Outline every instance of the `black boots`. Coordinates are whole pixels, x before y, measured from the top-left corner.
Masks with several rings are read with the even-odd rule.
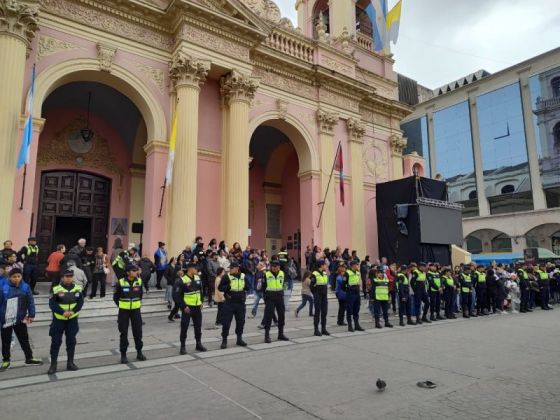
[[[393,325],[389,322],[388,318],[386,319],[385,320],[385,327],[389,328],[393,328]]]
[[[57,362],[55,361],[51,361],[51,363],[49,369],[47,373],[48,375],[52,375],[56,373],[57,369]]]
[[[139,361],[146,361],[147,359],[145,355],[140,351],[137,352],[137,358],[135,358]]]
[[[238,335],[237,338],[236,345],[243,347],[246,347],[247,345],[247,343],[243,340],[241,335]]]
[[[330,333],[325,329],[327,328],[323,328],[321,331],[321,335],[330,336]]]
[[[127,353],[121,353],[121,358],[120,363],[123,364],[128,364],[128,360],[126,354]]]
[[[226,349],[227,347],[227,338],[223,338],[222,341],[220,348],[221,349]]]
[[[354,332],[354,327],[353,329],[352,322],[350,321],[348,321],[348,331],[350,332]]]
[[[197,340],[196,343],[196,348],[195,346],[196,351],[204,352],[208,351],[207,350],[202,344],[200,340]]]
[[[402,316],[398,319],[400,319],[399,324],[399,326],[404,327],[405,325],[404,321]]]
[[[268,329],[265,333],[265,343],[271,343],[271,340],[270,335]]]
[[[354,327],[355,331],[365,331],[361,326],[359,323],[359,322],[358,318],[354,318]]]
[[[314,332],[314,336],[322,336],[322,335],[318,328],[315,328]]]
[[[422,322],[428,323],[432,323],[431,322],[429,319],[428,321],[427,314],[424,314],[422,318]]]
[[[185,345],[181,345],[180,350],[180,355],[186,355],[187,353],[186,347]]]
[[[74,351],[69,351],[67,354],[68,357],[67,362],[67,370],[70,371],[76,371],[80,369],[75,365],[74,360]],[[55,368],[56,370],[56,365]]]
[[[409,316],[411,315],[407,316],[407,325],[416,325],[416,322],[413,321],[411,316]]]
[[[376,318],[375,321],[375,328],[379,329],[383,328],[378,318]]]

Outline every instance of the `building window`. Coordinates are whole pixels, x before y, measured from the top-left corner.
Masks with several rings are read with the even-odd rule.
[[[501,194],[510,194],[514,192],[515,191],[515,187],[513,185],[509,184],[504,186],[501,188]]]
[[[465,241],[466,243],[467,251],[471,253],[472,254],[478,254],[482,253],[482,242],[479,238],[472,236],[468,236]]]
[[[326,27],[326,33],[330,33],[330,24],[329,9],[328,0],[319,0],[315,5],[313,11],[313,28],[314,38],[318,39],[317,26],[319,23],[322,15],[322,20]]]
[[[554,98],[559,97],[560,97],[560,77],[556,77],[552,79],[551,84],[552,91],[552,95]]]
[[[555,125],[553,129],[554,147],[554,153],[556,154],[560,154],[560,122]]]
[[[478,191],[474,190],[469,193],[468,198],[470,200],[477,200],[477,192]]]
[[[491,244],[492,252],[512,252],[512,247],[511,238],[505,234],[501,234],[492,239]]]

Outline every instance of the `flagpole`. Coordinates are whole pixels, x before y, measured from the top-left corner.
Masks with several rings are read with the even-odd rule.
[[[20,208],[18,209],[22,210],[23,208],[25,192],[26,180],[26,176],[27,164],[25,164],[24,167],[23,177],[22,188],[21,199]]]
[[[318,228],[319,228],[321,221],[324,208],[327,197],[328,192],[332,178],[335,169],[338,156],[341,151],[341,142],[339,142],[337,150],[337,152],[335,156],[328,183],[326,189],[323,201],[318,204],[322,204],[322,205],[318,222],[317,227]]]
[[[162,213],[163,203],[164,205],[164,198],[167,184],[166,180],[167,182],[166,176],[164,179],[164,182],[161,188],[162,190],[161,200],[160,205],[158,217],[161,217]]]

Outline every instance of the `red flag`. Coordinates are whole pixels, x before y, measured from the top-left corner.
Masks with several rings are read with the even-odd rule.
[[[335,158],[335,169],[340,172],[339,173],[340,195],[340,200],[343,206],[345,205],[344,188],[344,183],[343,160],[343,156],[342,151],[341,144],[340,142],[337,150],[337,154]]]

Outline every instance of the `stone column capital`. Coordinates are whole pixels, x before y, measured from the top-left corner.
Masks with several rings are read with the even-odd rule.
[[[339,116],[337,114],[319,109],[317,112],[317,119],[319,123],[320,133],[332,135],[334,134],[334,128],[338,121]]]
[[[210,61],[197,58],[190,56],[182,52],[178,52],[174,56],[170,64],[170,69],[169,73],[170,77],[173,82],[175,89],[182,86],[188,86],[200,89],[200,85],[206,80],[211,65]]]
[[[395,154],[401,155],[402,154],[404,149],[407,145],[407,139],[399,135],[393,134],[389,137],[392,153]]]
[[[146,155],[147,156],[151,155],[153,153],[167,153],[169,148],[169,144],[167,142],[163,141],[155,140],[151,140],[145,144],[143,148]]]
[[[347,118],[347,127],[350,141],[361,143],[363,144],[363,138],[365,134],[366,129],[364,124],[359,120],[355,118]]]
[[[8,35],[16,37],[29,46],[38,28],[39,1],[35,0],[22,1],[20,0],[0,0],[0,35]]]
[[[234,69],[227,75],[222,77],[220,83],[220,90],[224,99],[227,104],[238,101],[249,103],[253,100],[260,83],[258,79],[242,73]]]

